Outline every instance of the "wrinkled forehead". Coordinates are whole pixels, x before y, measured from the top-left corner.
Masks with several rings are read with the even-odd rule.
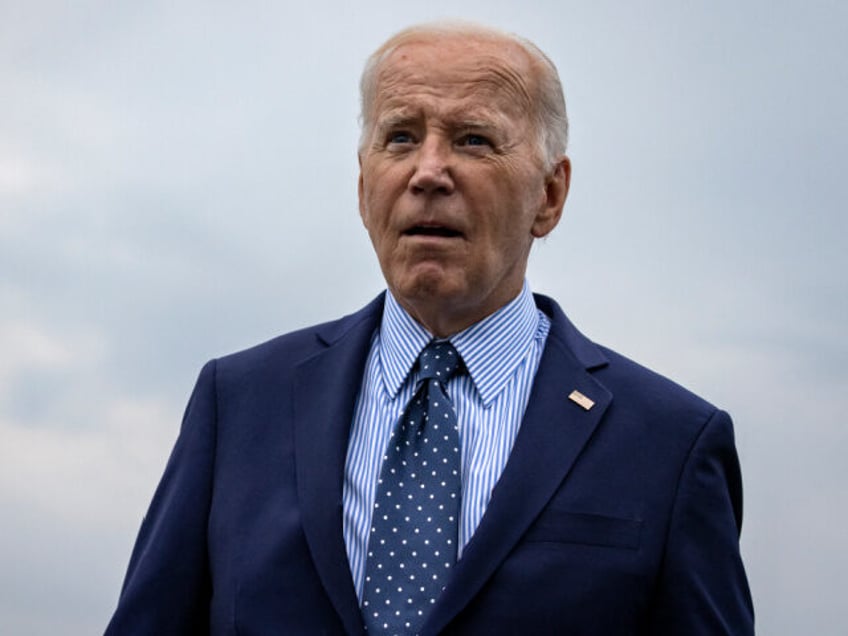
[[[509,111],[517,116],[526,116],[535,110],[536,72],[527,53],[510,40],[447,37],[430,39],[404,41],[389,51],[380,64],[376,79],[375,107],[379,108],[389,102],[395,103],[402,102],[406,93],[411,90],[438,98],[489,100],[494,107]]]

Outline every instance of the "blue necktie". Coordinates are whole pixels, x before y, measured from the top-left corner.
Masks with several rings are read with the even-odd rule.
[[[461,360],[453,346],[447,341],[430,343],[421,353],[418,360],[421,384],[392,432],[383,461],[376,494],[366,564],[362,609],[366,627],[370,634],[416,634],[447,582],[450,571],[456,560],[461,487],[459,442],[456,415],[445,391],[446,382],[461,367]]]

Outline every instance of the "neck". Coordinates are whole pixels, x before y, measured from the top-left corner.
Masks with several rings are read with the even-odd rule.
[[[523,287],[523,283],[512,293],[506,294],[488,303],[465,307],[456,303],[446,302],[437,303],[432,301],[416,302],[412,300],[403,298],[392,292],[398,303],[410,316],[436,338],[444,339],[462,331],[492,314],[508,304],[518,296]]]

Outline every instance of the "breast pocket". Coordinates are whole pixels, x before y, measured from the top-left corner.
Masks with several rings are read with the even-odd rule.
[[[639,548],[642,526],[642,520],[622,518],[597,514],[573,512],[548,508],[541,515],[524,536],[524,541],[530,543],[534,542],[576,544],[634,549]]]

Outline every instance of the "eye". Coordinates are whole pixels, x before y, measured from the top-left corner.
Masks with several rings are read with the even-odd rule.
[[[393,131],[387,134],[387,144],[408,144],[413,142],[413,137],[409,132],[405,131]]]
[[[485,136],[477,134],[467,134],[459,139],[459,145],[463,146],[478,147],[491,147],[492,145],[491,141]]]

